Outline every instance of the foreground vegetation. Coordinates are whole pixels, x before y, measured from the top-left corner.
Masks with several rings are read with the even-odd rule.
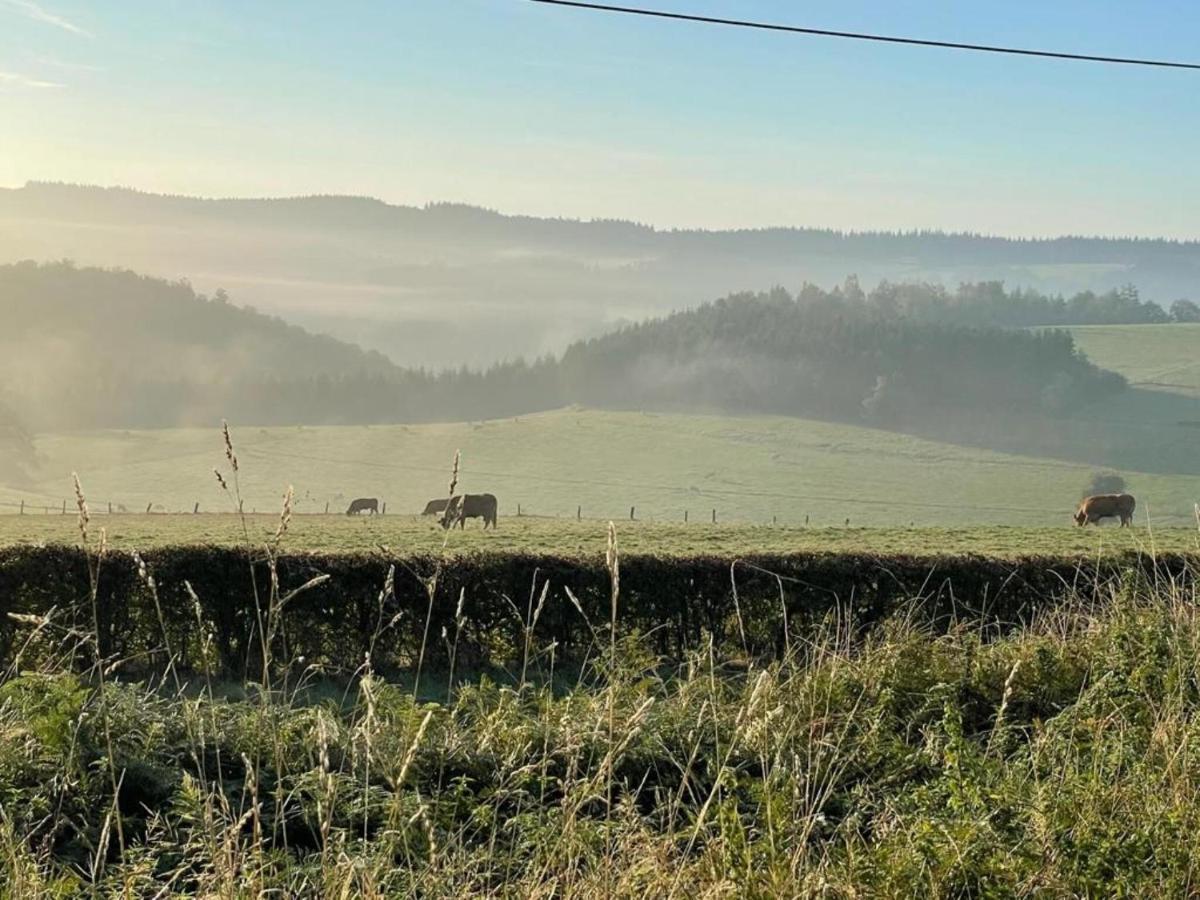
[[[555,647],[530,644],[505,683],[426,674],[425,691],[382,682],[366,667],[343,689],[303,682],[303,660],[265,665],[263,681],[232,690],[196,674],[168,670],[149,683],[124,683],[109,664],[84,677],[55,667],[3,677],[0,700],[0,896],[28,898],[91,892],[99,896],[478,896],[962,896],[1063,895],[1184,896],[1196,891],[1200,838],[1200,624],[1193,581],[1144,587],[1113,585],[1104,603],[1055,609],[1024,630],[1001,634],[992,625],[963,623],[940,635],[923,626],[919,606],[861,634],[840,618],[794,639],[779,659],[731,667],[710,647],[678,660],[655,659],[635,636],[610,635],[598,622],[591,661],[566,677],[555,671]]]

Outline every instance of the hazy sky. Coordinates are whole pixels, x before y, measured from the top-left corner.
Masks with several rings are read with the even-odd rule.
[[[286,0],[0,0],[0,185],[15,186],[32,179],[127,185],[154,191],[224,196],[354,193],[410,204],[449,198],[532,215],[629,218],[666,226],[825,225],[842,228],[942,228],[1018,234],[1087,233],[1200,237],[1200,73],[986,56],[660,22],[552,8],[517,0]],[[1192,0],[1009,0],[1003,3],[960,0],[627,0],[632,5],[781,21],[807,26],[1118,55],[1200,59],[1200,4]]]

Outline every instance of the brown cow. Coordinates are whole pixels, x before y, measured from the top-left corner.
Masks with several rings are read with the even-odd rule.
[[[1131,494],[1122,493],[1097,495],[1085,498],[1080,504],[1074,516],[1077,526],[1084,526],[1089,523],[1099,523],[1101,519],[1109,517],[1119,517],[1121,527],[1131,526],[1136,500]]]
[[[442,520],[443,527],[452,527],[456,524],[465,529],[465,522],[467,518],[478,517],[482,518],[484,530],[490,524],[495,530],[497,522],[498,501],[493,494],[466,494],[454,497],[449,501]]]

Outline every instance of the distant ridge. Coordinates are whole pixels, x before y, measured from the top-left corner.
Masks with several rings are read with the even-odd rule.
[[[1062,243],[1155,244],[1200,250],[1200,239],[1186,240],[1154,236],[1087,234],[1066,234],[1055,236],[1029,236],[919,228],[894,230],[878,229],[838,229],[807,225],[773,224],[751,227],[713,229],[657,226],[626,219],[604,217],[540,216],[508,212],[460,201],[434,201],[421,205],[393,203],[367,195],[325,193],[273,196],[224,196],[214,197],[153,192],[131,187],[29,180],[21,188],[0,188],[0,198],[24,196],[34,203],[64,201],[73,205],[66,210],[77,212],[106,208],[171,208],[218,212],[223,209],[278,207],[294,212],[297,208],[322,213],[350,210],[362,214],[362,224],[400,223],[412,217],[472,219],[482,222],[535,223],[567,227],[629,229],[632,233],[674,237],[687,236],[776,235],[817,236],[852,241],[859,239],[935,240],[998,242],[1009,245],[1041,245]]]
[[[866,288],[883,281],[939,283],[953,290],[961,282],[997,281],[1046,293],[1106,292],[1133,283],[1143,298],[1162,305],[1200,296],[1200,241],[1137,237],[1011,237],[921,230],[893,232],[787,227],[723,230],[661,229],[627,220],[540,218],[449,202],[418,206],[393,205],[374,198],[328,195],[282,198],[211,199],[153,194],[132,189],[35,182],[0,191],[0,261],[72,259],[82,266],[120,267],[173,280],[185,277],[203,293],[224,287],[240,300],[309,328],[380,351],[402,365],[486,364],[520,355],[532,357],[643,318],[686,308],[733,293],[781,286],[797,292],[806,282],[830,288],[854,274]]]

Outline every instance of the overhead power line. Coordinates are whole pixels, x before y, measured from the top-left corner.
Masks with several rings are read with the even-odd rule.
[[[723,18],[573,0],[529,0],[540,4],[661,19],[816,36],[916,46],[1064,60],[1151,67],[1200,70],[1200,63],[1194,63],[1154,59],[1108,56],[934,40],[869,33],[840,31],[757,21]]]

